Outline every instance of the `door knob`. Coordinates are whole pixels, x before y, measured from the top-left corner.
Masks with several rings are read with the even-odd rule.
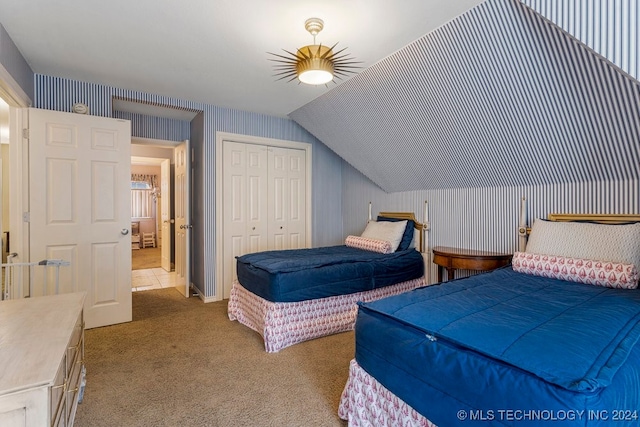
[[[124,227],[121,231],[122,236],[123,235],[127,235],[129,232],[129,230],[125,228]]]

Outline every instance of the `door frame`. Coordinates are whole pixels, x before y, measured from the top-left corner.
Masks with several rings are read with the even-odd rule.
[[[190,141],[189,139],[185,139],[174,148],[173,196],[174,204],[174,228],[173,239],[175,250],[175,257],[176,289],[186,298],[190,298],[190,291],[193,287],[191,281],[191,231],[192,227],[191,214],[191,200],[192,176],[191,172],[192,156]],[[178,151],[176,150],[184,146],[184,180],[185,184],[179,190],[178,169],[182,167],[178,161]],[[184,270],[184,288],[180,290],[181,284],[181,279],[179,266],[181,262],[179,259],[179,248],[184,252],[184,265],[181,266]],[[184,243],[178,243],[179,228],[184,230]],[[178,215],[182,209],[182,217]],[[179,202],[182,197],[182,203]],[[184,221],[184,225],[180,223]]]
[[[184,141],[165,140],[150,138],[132,136],[131,141],[132,150],[133,152],[135,146],[150,150],[143,155],[138,155],[134,156],[132,153],[132,157],[145,157],[152,158],[164,161],[169,160],[169,188],[173,185],[172,180],[174,163],[174,156],[175,148]],[[169,219],[171,222],[169,228],[169,232],[171,235],[173,228],[173,213],[175,206],[175,200],[172,188],[169,204],[170,203]],[[170,253],[173,253],[175,244],[173,236],[171,236]],[[155,148],[159,148],[162,152],[154,153],[150,152]],[[167,155],[165,150],[171,150],[171,153],[170,157],[163,157]],[[188,202],[191,203],[190,195],[187,195],[189,198]]]
[[[223,157],[222,150],[224,141],[228,141],[301,150],[305,150],[306,172],[306,231],[306,247],[312,247],[312,144],[303,142],[276,139],[223,132],[216,132],[215,153],[215,168],[216,172],[215,191],[215,270],[215,295],[207,301],[218,301],[223,299],[223,274],[221,266],[223,266],[223,247],[224,237],[223,210]]]
[[[10,224],[9,231],[11,236],[9,251],[19,254],[14,261],[23,262],[29,262],[29,224],[23,220],[23,213],[29,211],[28,174],[28,140],[23,133],[23,129],[28,128],[28,118],[27,109],[32,105],[32,101],[4,66],[0,63],[0,97],[9,105],[10,147],[10,160],[12,167],[10,171],[9,197],[10,209]]]

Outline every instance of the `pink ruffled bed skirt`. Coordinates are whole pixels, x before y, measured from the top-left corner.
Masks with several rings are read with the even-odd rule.
[[[261,334],[264,340],[266,352],[276,352],[291,345],[308,340],[341,332],[352,330],[354,326],[358,301],[366,302],[405,292],[424,285],[424,277],[413,280],[382,288],[345,295],[334,296],[320,299],[297,302],[270,302],[246,290],[237,280],[233,283],[228,304],[228,315],[231,320],[235,320]]]
[[[377,427],[384,426],[393,427],[397,426],[408,427],[437,427],[432,422],[417,412],[387,389],[360,367],[354,359],[350,362],[349,377],[342,394],[338,412],[339,417],[348,421],[348,427]]]

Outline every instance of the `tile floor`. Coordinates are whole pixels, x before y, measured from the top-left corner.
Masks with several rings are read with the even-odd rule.
[[[132,291],[141,291],[155,289],[174,287],[176,277],[175,272],[168,272],[161,268],[153,268],[149,269],[132,270]]]

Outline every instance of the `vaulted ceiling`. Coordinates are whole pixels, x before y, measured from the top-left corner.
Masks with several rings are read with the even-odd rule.
[[[345,83],[292,112],[290,116],[362,173],[387,192],[441,188],[493,187],[567,182],[637,180],[640,161],[640,83],[582,43],[517,0],[488,0],[369,68]]]

